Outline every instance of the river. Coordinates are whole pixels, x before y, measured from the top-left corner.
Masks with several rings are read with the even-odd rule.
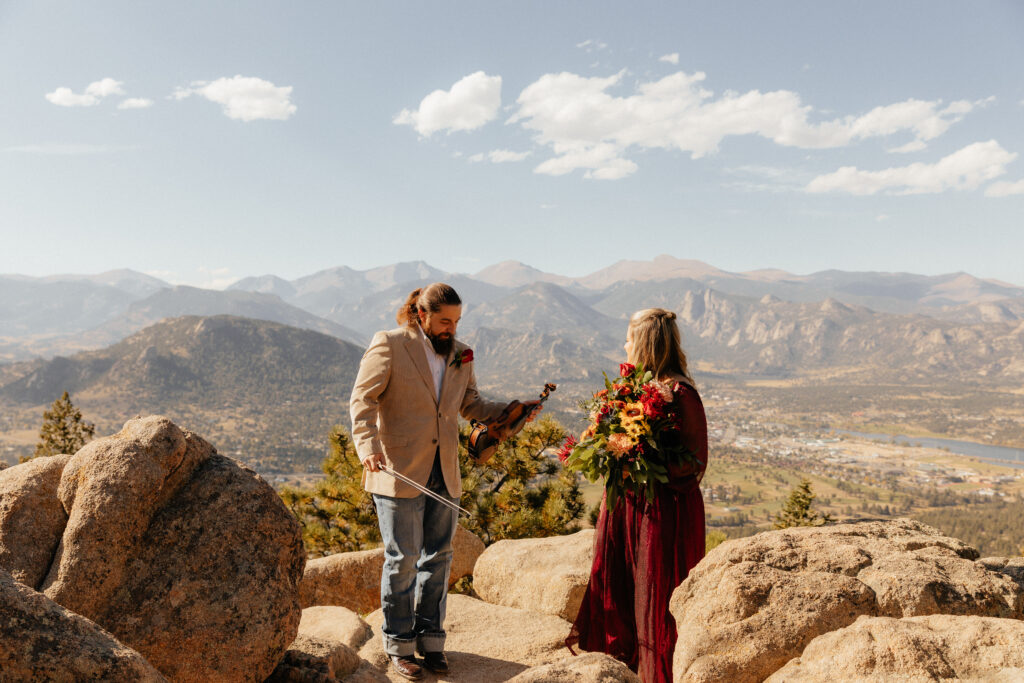
[[[919,437],[861,432],[846,430],[835,430],[835,432],[867,439],[878,440],[897,444],[908,443],[912,445],[940,449],[947,449],[952,453],[979,458],[988,461],[998,461],[1002,464],[1022,463],[1014,467],[1024,468],[1024,450],[1010,447],[939,438]]]

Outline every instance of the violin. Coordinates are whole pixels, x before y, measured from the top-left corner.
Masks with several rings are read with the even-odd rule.
[[[470,456],[480,463],[486,463],[493,455],[497,445],[518,433],[522,429],[531,413],[540,406],[533,406],[514,400],[508,404],[499,416],[493,420],[486,422],[471,420],[472,431],[469,437],[467,448]],[[550,393],[556,389],[556,385],[552,383],[546,383],[539,397],[541,405],[546,401]]]

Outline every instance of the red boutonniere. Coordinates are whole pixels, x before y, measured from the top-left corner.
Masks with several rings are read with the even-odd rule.
[[[460,354],[456,353],[449,365],[458,369],[465,363],[469,363],[473,361],[473,351],[470,349],[465,349]]]

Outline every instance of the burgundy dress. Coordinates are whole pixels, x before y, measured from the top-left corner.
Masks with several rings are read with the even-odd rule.
[[[646,683],[659,683],[672,681],[672,661],[676,638],[675,622],[668,609],[672,593],[704,555],[705,547],[704,505],[698,484],[708,460],[706,415],[699,395],[693,387],[685,386],[674,399],[683,403],[675,409],[683,417],[681,436],[704,466],[686,466],[648,502],[644,495],[624,494],[610,513],[603,499],[596,527],[594,560],[589,581],[580,610],[566,642],[570,648],[577,643],[582,650],[604,652],[626,663]]]

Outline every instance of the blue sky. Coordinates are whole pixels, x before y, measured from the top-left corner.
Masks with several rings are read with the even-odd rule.
[[[0,4],[0,272],[36,275],[131,268],[183,283],[220,287],[242,276],[273,273],[289,279],[340,264],[362,269],[418,258],[444,269],[470,273],[507,258],[566,275],[582,275],[624,258],[645,259],[665,253],[736,271],[773,267],[803,274],[828,268],[936,273],[960,271],[1024,285],[1024,5],[1013,2],[406,2],[6,2]]]

